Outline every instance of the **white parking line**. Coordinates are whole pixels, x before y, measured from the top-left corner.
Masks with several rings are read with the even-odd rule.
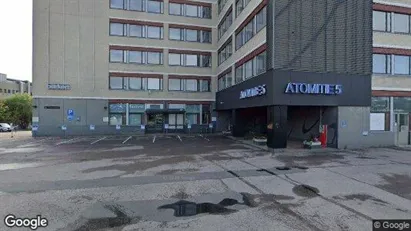
[[[94,144],[98,142],[107,138],[108,137],[104,137],[102,138],[97,140],[92,142],[92,143],[89,144]]]
[[[133,137],[131,136],[127,138],[127,139],[122,142],[124,144]]]
[[[76,140],[80,139],[82,138],[76,137],[78,138],[74,138],[60,142],[55,145],[57,146],[62,144],[66,144]]]
[[[180,141],[181,143],[182,141],[182,140],[180,136],[178,134],[177,136]]]
[[[153,140],[153,144],[154,142],[155,144],[156,136],[154,136]]]
[[[203,138],[208,141],[210,141],[210,140],[201,134],[199,136]]]

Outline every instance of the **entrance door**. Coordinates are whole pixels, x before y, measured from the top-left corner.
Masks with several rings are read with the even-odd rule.
[[[395,117],[395,123],[397,124],[398,138],[398,144],[401,145],[408,145],[409,143],[409,114],[405,113],[400,113],[402,114],[396,114]]]
[[[172,130],[176,130],[176,129],[180,130],[184,129],[184,115],[182,114],[169,114],[168,117],[169,129]]]
[[[164,115],[162,114],[148,114],[147,117],[147,124],[146,128],[147,132],[163,132],[164,122]]]

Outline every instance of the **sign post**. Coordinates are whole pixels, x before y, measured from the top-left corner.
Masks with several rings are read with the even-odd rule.
[[[209,124],[210,132],[211,134],[213,130],[213,124],[211,123]]]
[[[32,130],[34,138],[35,137],[37,136],[38,126],[39,125],[32,125]]]
[[[64,132],[64,136],[66,139],[66,134],[67,126],[66,125],[62,125],[61,128]]]
[[[191,134],[191,124],[188,124],[187,127],[189,134]]]
[[[168,133],[169,125],[168,124],[164,124],[165,131],[166,135]]]

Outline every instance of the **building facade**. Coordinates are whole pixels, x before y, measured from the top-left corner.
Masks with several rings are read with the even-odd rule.
[[[233,130],[239,137],[259,126],[263,134],[271,114],[276,115],[275,106],[281,106],[288,119],[297,121],[285,123],[287,138],[301,139],[313,133],[300,134],[290,131],[290,127],[299,127],[309,114],[322,114],[321,119],[336,116],[337,120],[321,122],[335,127],[330,139],[331,147],[350,147],[357,141],[364,145],[391,144],[394,139],[409,143],[410,79],[411,36],[410,31],[411,0],[361,1],[337,1],[322,3],[310,1],[275,1],[275,6],[266,0],[161,0],[104,0],[88,1],[45,0],[33,2],[33,75],[34,87],[33,124],[38,125],[35,135],[88,134],[106,134],[122,132],[164,132],[165,127],[170,132],[204,131],[212,127],[212,131]],[[253,115],[252,129],[232,126]],[[304,89],[310,85],[315,94],[293,94],[302,84]],[[330,84],[333,89],[334,96],[328,95]],[[403,133],[395,137],[397,127]],[[342,84],[342,94],[335,94]],[[249,97],[264,92],[263,97]],[[355,81],[362,75],[364,82]],[[240,109],[253,108],[252,112]],[[321,19],[313,21],[313,15]],[[318,130],[319,123],[312,128]],[[356,115],[352,119],[346,115]]]
[[[15,94],[24,94],[22,93],[32,94],[31,89],[33,84],[28,81],[19,80],[7,78],[7,74],[1,74],[0,72],[0,99],[4,99],[11,96]]]

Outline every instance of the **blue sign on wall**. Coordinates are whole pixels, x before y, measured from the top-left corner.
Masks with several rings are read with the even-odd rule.
[[[73,116],[69,115],[68,114],[67,119],[68,121],[72,121],[73,120]]]
[[[330,95],[339,95],[343,93],[342,85],[336,84],[327,84],[307,83],[288,83],[285,90],[285,93],[292,94],[309,94]]]
[[[67,115],[70,116],[74,116],[74,110],[72,109],[68,109],[67,111]]]

